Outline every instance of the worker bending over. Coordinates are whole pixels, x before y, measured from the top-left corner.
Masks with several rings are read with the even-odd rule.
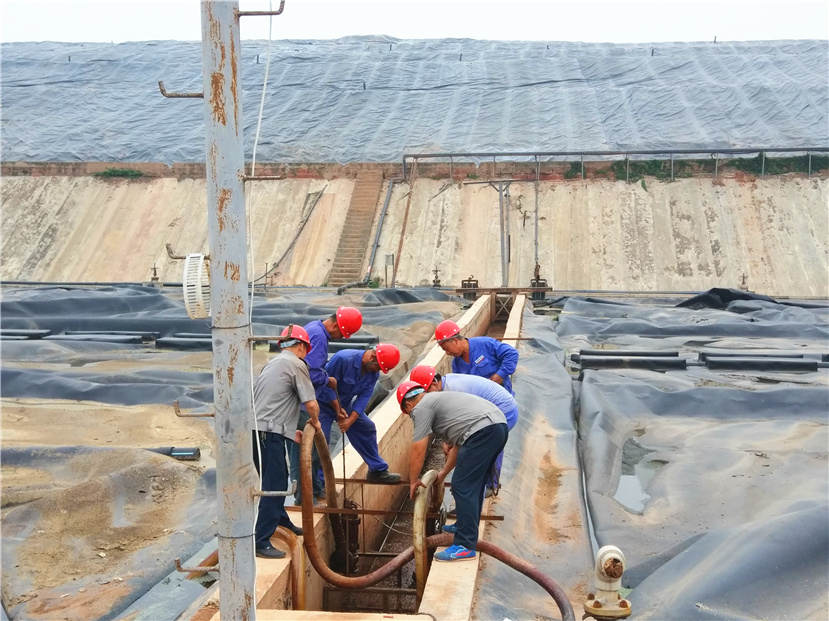
[[[284,491],[288,489],[288,465],[286,459],[286,443],[299,445],[303,432],[296,430],[302,403],[315,429],[321,429],[318,417],[319,409],[307,366],[303,360],[312,348],[310,339],[306,331],[299,326],[289,325],[282,333],[282,338],[279,342],[280,353],[269,361],[262,370],[254,386],[254,406],[256,417],[256,428],[253,433],[253,452],[254,464],[261,477],[262,491]],[[272,546],[270,538],[278,526],[284,526],[301,537],[302,529],[291,522],[284,507],[285,497],[262,496],[259,502],[259,509],[255,527],[255,556],[267,558],[283,558],[285,553]]]
[[[450,443],[460,448],[449,456],[456,463],[448,464],[439,474],[434,485],[443,486],[446,471],[455,470],[452,481],[452,492],[455,498],[457,511],[453,545],[434,554],[435,561],[454,561],[475,559],[479,525],[487,476],[508,438],[509,431],[503,413],[493,404],[478,396],[456,392],[442,392],[426,393],[424,388],[415,382],[407,380],[398,387],[397,396],[402,412],[409,415],[414,423],[413,443],[410,455],[410,497],[414,498],[416,489],[423,486],[420,476],[432,434],[445,438]]]
[[[401,357],[398,348],[390,344],[382,343],[373,348],[365,350],[343,350],[335,354],[325,367],[327,374],[336,381],[337,390],[341,407],[340,413],[336,412],[330,403],[320,402],[320,420],[326,439],[330,441],[330,432],[332,424],[336,421],[340,429],[348,438],[352,445],[369,467],[367,479],[375,482],[388,483],[397,483],[401,478],[399,474],[388,472],[388,463],[380,457],[378,449],[376,427],[374,422],[366,415],[365,411],[381,371],[388,374],[398,363]]]
[[[435,331],[435,337],[443,351],[452,357],[452,369],[454,373],[473,375],[484,377],[502,385],[510,394],[514,395],[510,376],[515,372],[518,359],[518,352],[514,347],[490,337],[483,336],[473,337],[468,339],[460,335],[460,328],[455,322],[448,320],[438,325]]]
[[[439,375],[434,367],[427,365],[418,365],[411,371],[410,378],[425,388],[427,392],[438,392],[442,391],[461,392],[478,396],[485,399],[497,407],[504,414],[509,430],[513,430],[518,418],[518,406],[512,395],[503,387],[488,379],[472,375],[455,374]],[[503,450],[498,456],[488,479],[486,487],[486,496],[497,494],[500,484],[500,475],[503,458]],[[444,451],[457,450],[457,447],[447,446]],[[444,475],[448,475],[448,470]]]
[[[324,320],[315,320],[303,326],[310,338],[312,349],[306,359],[318,403],[329,405],[338,415],[347,413],[342,412],[336,394],[336,380],[328,375],[325,366],[328,361],[329,340],[337,340],[350,337],[362,327],[362,315],[358,309],[351,307],[340,307],[336,312]],[[319,474],[321,469],[318,452],[315,447],[312,452],[312,477],[314,498],[312,502],[324,499],[324,484]],[[299,446],[294,446],[291,452],[291,479],[299,480]],[[298,487],[294,498],[296,504],[301,504],[301,492]],[[299,422],[301,430],[307,422],[307,415],[301,415]]]

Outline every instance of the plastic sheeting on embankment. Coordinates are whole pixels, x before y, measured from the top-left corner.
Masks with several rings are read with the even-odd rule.
[[[686,371],[584,370],[576,408],[579,442],[589,512],[598,545],[615,544],[625,552],[628,568],[622,580],[637,619],[825,619],[829,610],[829,477],[826,470],[829,441],[829,376],[825,369],[810,373],[715,371],[693,366]],[[697,299],[697,309],[629,305],[572,299],[564,304],[557,332],[565,349],[678,349],[681,354],[753,350],[757,353],[782,349],[824,354],[829,346],[824,308],[795,308],[759,298],[729,301],[721,307],[736,304],[740,311],[716,310]]]
[[[159,349],[152,344],[127,344],[81,341],[24,340],[3,342],[3,364],[0,370],[0,386],[4,398],[31,398],[84,400],[123,405],[179,402],[183,408],[197,408],[213,402],[212,371],[159,369]],[[166,336],[182,333],[210,333],[210,319],[192,320],[188,318],[179,292],[135,285],[93,289],[52,287],[48,288],[6,290],[0,303],[3,328],[51,330],[53,335],[74,331],[93,330],[150,331]],[[287,293],[276,300],[254,297],[253,331],[256,336],[273,336],[290,323],[302,324],[329,316],[337,309],[329,292],[299,292]],[[360,303],[366,326],[404,329],[417,322],[435,325],[445,318],[440,312],[409,309],[405,304],[425,301],[449,301],[458,299],[437,291],[425,290],[376,290],[365,295],[365,306]],[[103,360],[128,361],[133,368],[128,372],[95,369],[85,370],[84,366]],[[62,367],[45,370],[34,367],[38,361]],[[178,357],[187,355],[180,352],[165,352],[165,356]]]
[[[563,151],[825,146],[829,132],[826,40],[630,44],[498,41],[460,39],[404,40],[380,36],[309,41],[273,40],[271,68],[257,159],[266,162],[397,162],[404,152]],[[115,44],[38,42],[8,43],[2,45],[3,156],[6,161],[204,162],[204,120],[202,99],[167,100],[158,93],[157,82],[162,79],[170,92],[202,91],[201,42],[152,41]],[[251,154],[265,69],[267,41],[242,42],[240,85],[246,153]]]
[[[152,408],[109,408],[104,420],[97,403],[120,405],[181,403],[183,409],[210,410],[213,391],[209,352],[181,352],[153,348],[153,344],[130,345],[87,341],[50,341],[36,340],[2,342],[2,394],[4,405],[20,413],[4,429],[2,459],[2,603],[12,621],[61,618],[78,620],[127,618],[148,621],[172,620],[204,590],[173,570],[176,556],[191,566],[204,559],[215,535],[216,496],[215,473],[208,460],[184,464],[140,447],[149,438],[164,437],[178,421],[169,424],[151,414]],[[193,321],[187,318],[179,292],[138,286],[121,286],[90,289],[61,287],[5,289],[0,307],[3,328],[47,329],[57,334],[70,330],[125,330],[169,334],[210,332],[210,320]],[[355,304],[363,309],[364,323],[371,331],[400,338],[401,351],[412,359],[440,321],[460,308],[455,298],[434,290],[378,291],[339,297],[328,291],[288,290],[278,298],[255,297],[253,333],[262,336],[278,334],[287,323],[303,323],[331,315],[340,304]],[[120,434],[121,449],[73,445],[57,431],[32,428],[35,408],[59,417],[70,416],[79,421],[78,442],[93,444],[104,431]],[[127,412],[136,427],[159,427],[158,433],[133,434],[112,411]],[[402,364],[381,381],[390,382],[408,369]],[[182,425],[213,425],[205,421],[187,419]],[[256,351],[260,364],[268,357],[267,351]],[[35,438],[37,446],[15,446]],[[424,307],[423,301],[436,302],[438,306]]]

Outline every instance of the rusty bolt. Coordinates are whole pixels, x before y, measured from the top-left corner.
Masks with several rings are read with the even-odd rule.
[[[622,563],[619,559],[615,558],[611,558],[604,563],[603,570],[606,575],[611,578],[616,579],[620,578],[623,574],[624,568]]]
[[[627,600],[621,600],[620,604],[619,602],[619,607],[622,608],[628,608],[629,606],[629,602],[628,604]]]
[[[588,601],[593,600],[595,597],[596,596],[592,593],[589,593],[587,597]]]
[[[596,600],[591,606],[595,608],[602,608],[602,605],[600,601],[598,600]]]

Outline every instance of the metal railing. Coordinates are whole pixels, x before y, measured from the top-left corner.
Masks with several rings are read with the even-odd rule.
[[[627,161],[629,174],[629,164],[631,156],[649,156],[653,159],[670,159],[673,179],[673,162],[676,156],[707,155],[715,160],[715,171],[718,170],[719,155],[762,155],[761,177],[765,171],[765,159],[767,153],[784,154],[803,154],[808,156],[809,162],[808,174],[811,174],[811,153],[829,153],[829,147],[802,147],[768,148],[758,147],[756,148],[722,149],[679,149],[633,150],[585,151],[526,151],[422,153],[408,153],[402,155],[403,177],[408,175],[408,161],[414,162],[425,159],[449,160],[451,177],[456,158],[492,159],[494,172],[497,159],[506,160],[532,162],[536,164],[537,175],[540,158],[557,158],[578,159],[581,163],[581,174],[584,179],[584,165],[585,157],[610,158],[621,156]],[[693,159],[686,157],[676,159]]]

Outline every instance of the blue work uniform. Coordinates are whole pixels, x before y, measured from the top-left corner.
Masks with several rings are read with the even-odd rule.
[[[517,350],[511,346],[490,337],[482,336],[469,338],[469,363],[464,362],[462,355],[452,359],[452,371],[456,373],[481,376],[489,379],[492,375],[497,374],[503,379],[503,386],[510,394],[514,395],[510,376],[516,371],[518,356]]]
[[[491,380],[472,375],[456,374],[442,375],[442,387],[443,391],[463,392],[481,397],[498,407],[505,416],[510,431],[515,426],[518,416],[518,406],[512,395],[502,386]]]
[[[337,380],[337,386],[341,405],[347,413],[358,412],[358,417],[345,433],[348,439],[372,471],[386,471],[389,465],[379,456],[375,423],[364,413],[380,374],[379,372],[362,372],[362,358],[365,350],[342,350],[334,355],[326,366],[327,375]],[[320,401],[320,421],[326,438],[330,440],[331,425],[337,420],[336,414],[327,401]]]
[[[328,349],[330,336],[321,319],[307,323],[304,328],[308,334],[312,349],[305,355],[305,362],[308,366],[311,381],[313,385],[317,402],[321,407],[323,403],[328,403],[336,398],[335,392],[327,386],[329,376],[325,369],[328,358]],[[312,478],[314,497],[324,496],[324,483],[319,474],[321,467],[319,456],[315,446],[312,451]],[[299,480],[299,473],[300,445],[292,442],[289,449],[290,467],[290,475],[292,480]],[[298,424],[303,428],[310,418],[303,407]],[[301,503],[301,493],[298,485],[295,495],[295,503]]]

